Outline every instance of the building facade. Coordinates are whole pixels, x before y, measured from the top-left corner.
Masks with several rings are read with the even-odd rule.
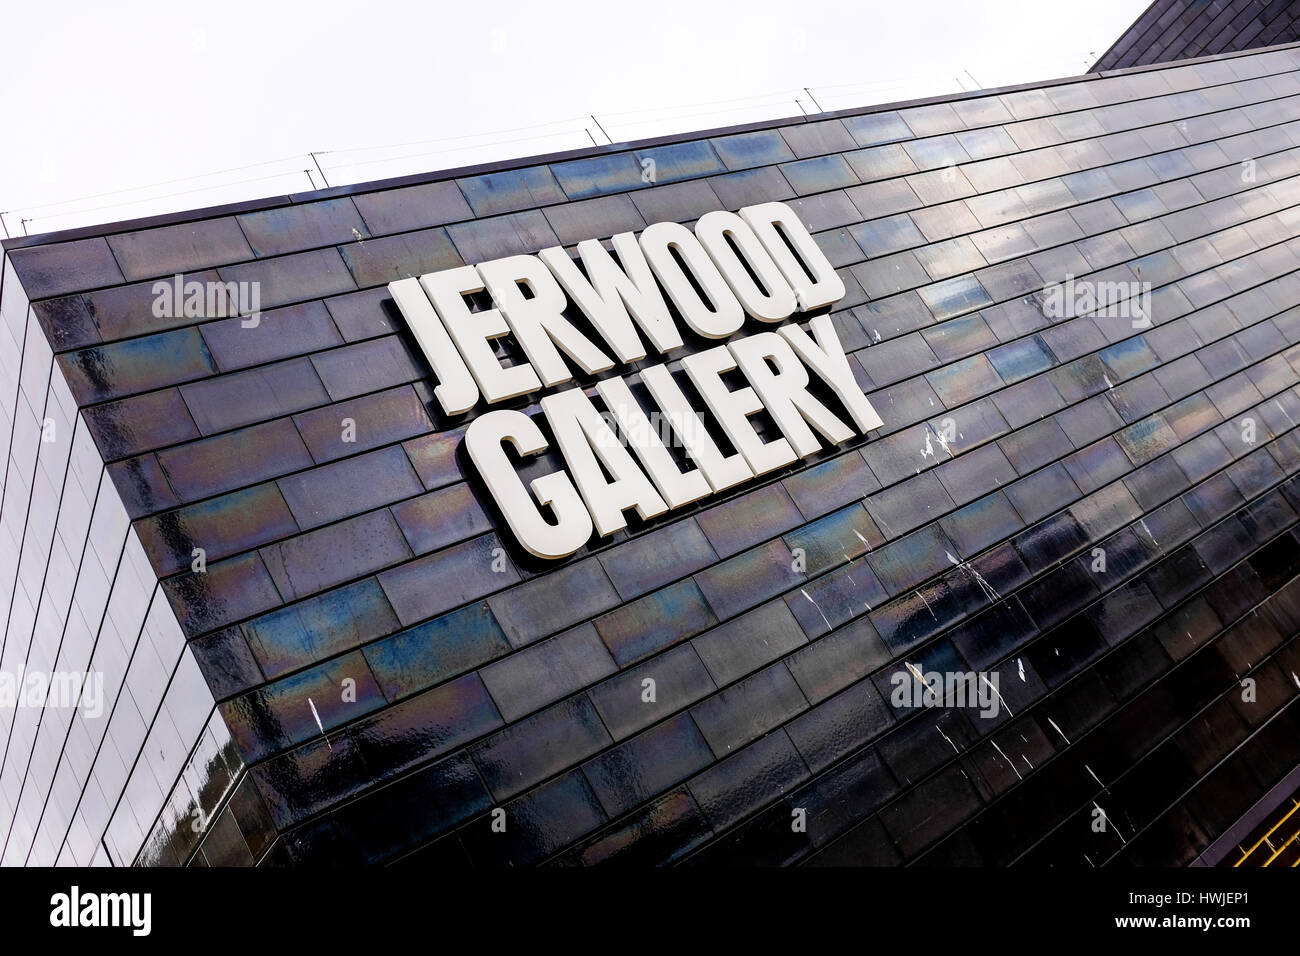
[[[1221,863],[1295,788],[1300,755],[1300,306],[1300,46],[607,147],[6,242],[0,351],[7,465],[1,514],[6,675],[79,673],[86,691],[69,706],[6,707],[0,801],[4,864],[206,865],[861,864],[1179,865]],[[840,298],[781,325],[825,315],[881,425],[727,489],[589,540],[566,559],[541,559],[519,545],[464,440],[486,406],[449,416],[433,368],[388,283],[624,234],[777,201],[793,209],[845,286]],[[682,350],[630,362],[616,372],[641,394],[641,372],[662,362],[701,412],[681,363],[720,343],[685,330]],[[525,481],[567,469],[553,442],[516,463]],[[500,402],[539,423],[546,386]],[[612,375],[571,370],[588,395]],[[774,442],[783,430],[760,410],[756,434]],[[494,354],[507,370],[524,364],[502,339]],[[493,299],[478,294],[470,305],[488,323]]]

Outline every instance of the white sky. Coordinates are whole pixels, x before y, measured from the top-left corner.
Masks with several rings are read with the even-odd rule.
[[[6,54],[0,94],[5,149],[0,150],[0,207],[10,234],[42,232],[307,189],[313,149],[333,185],[567,149],[607,140],[586,115],[593,113],[616,142],[799,113],[796,96],[814,113],[803,87],[828,111],[953,91],[1081,74],[1133,22],[1149,0],[919,0],[909,3],[868,0],[565,0],[547,3],[512,0],[339,2],[335,0],[231,0],[199,4],[184,0],[0,0],[0,38]]]

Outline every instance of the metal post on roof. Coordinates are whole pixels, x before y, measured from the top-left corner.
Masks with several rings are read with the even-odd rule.
[[[320,165],[315,152],[309,153],[319,173],[326,188],[330,187],[328,181]]]
[[[0,211],[0,228],[3,228],[4,233],[6,238],[11,238],[7,228],[7,224],[5,224],[4,219],[5,212]]]
[[[808,87],[804,87],[804,91],[817,109],[818,112],[825,112],[813,95]]]
[[[595,116],[593,113],[589,115],[597,127],[602,133],[610,144],[614,143],[611,137]]]

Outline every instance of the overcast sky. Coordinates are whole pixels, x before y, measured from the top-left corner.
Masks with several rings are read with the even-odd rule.
[[[45,1],[4,0],[0,15],[6,67],[0,88],[6,147],[0,154],[0,208],[10,233],[41,232],[307,189],[321,183],[310,150],[334,185],[607,142],[590,113],[615,142],[825,109],[830,110],[1083,73],[1147,5],[1147,0],[921,0],[912,4],[871,0],[585,0],[464,2],[244,0],[199,4],[183,0]]]

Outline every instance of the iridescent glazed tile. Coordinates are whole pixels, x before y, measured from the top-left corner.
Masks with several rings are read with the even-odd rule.
[[[400,626],[377,581],[369,578],[356,583],[257,617],[242,624],[241,629],[263,673],[272,678],[300,667],[303,663],[318,661],[391,633]],[[399,695],[385,692],[389,699]]]
[[[362,760],[358,749],[349,734],[343,732],[332,735],[330,739],[313,742],[253,767],[250,771],[277,827],[286,829],[311,814],[360,792],[373,783],[373,776]]]
[[[187,636],[193,636],[221,627],[280,605],[283,601],[258,553],[238,556],[209,566],[203,575],[182,575],[162,581],[162,586]]]
[[[953,503],[943,485],[934,473],[916,474],[873,495],[865,504],[866,510],[882,533],[882,537],[871,541],[872,546],[878,546],[884,540],[892,540],[909,531],[937,518],[953,508]],[[924,463],[924,448],[915,446],[910,450],[916,453],[917,464]],[[926,439],[933,435],[926,431]]]
[[[818,773],[883,732],[895,719],[872,683],[864,680],[820,704],[790,722],[786,731],[811,771]]]
[[[369,865],[382,864],[395,855],[403,854],[413,846],[434,839],[491,807],[491,797],[483,785],[471,760],[462,753],[445,759],[339,808],[330,816],[344,842],[363,849],[360,862]]]
[[[797,561],[783,542],[778,539],[737,555],[698,573],[695,578],[713,610],[724,620],[742,611],[755,606],[781,592],[802,582],[806,576],[803,571],[797,570]]]
[[[384,777],[394,776],[411,767],[447,753],[501,726],[502,720],[477,674],[471,673],[417,694],[383,710],[358,723],[351,729],[365,763]]]
[[[870,183],[876,180],[890,180],[917,172],[918,168],[908,153],[901,145],[892,144],[873,147],[843,154],[844,158],[863,182]],[[890,188],[888,182],[881,182],[856,191],[865,194],[872,189]],[[897,179],[909,195],[914,195],[904,179]]]
[[[300,527],[305,530],[419,494],[422,488],[401,447],[391,447],[297,473],[279,480],[278,486]]]
[[[464,264],[446,229],[442,227],[347,243],[337,248],[355,280],[356,287],[362,289],[375,286],[386,286],[389,282],[453,268]]]
[[[238,316],[207,323],[199,328],[208,350],[223,372],[329,348],[342,343],[324,303],[313,301],[304,304],[268,311],[259,315],[257,325],[251,327],[244,324],[247,320]]]
[[[1106,438],[1087,447],[1062,460],[1063,464],[1082,492],[1086,494],[1132,470],[1132,464],[1113,438]]]
[[[691,643],[679,645],[640,664],[623,670],[590,690],[589,695],[614,739],[619,740],[699,700],[715,689],[715,684]],[[646,679],[654,681],[655,693],[653,700],[645,700]]]
[[[481,219],[450,226],[447,231],[461,258],[467,263],[474,264],[518,254],[529,254],[560,244],[544,213],[539,210],[529,210],[486,219]]]
[[[1161,413],[1163,417],[1178,437],[1184,441],[1218,424],[1221,420],[1221,415],[1204,393],[1200,392],[1183,399]]]
[[[950,103],[932,103],[925,105],[915,106],[900,110],[899,114],[905,121],[910,129],[919,137],[931,136],[964,128],[965,124]]]
[[[265,679],[239,627],[225,629],[190,641],[188,645],[198,663],[214,699],[220,700],[243,692],[263,683]]]
[[[905,179],[890,179],[852,187],[845,190],[846,194],[865,219],[872,219],[914,209],[922,204]],[[856,167],[854,170],[860,179],[869,179],[871,175]],[[852,153],[846,156],[852,166]]]
[[[560,865],[594,866],[607,864],[656,865],[671,863],[704,843],[712,834],[691,797],[685,789],[679,789],[648,805],[623,821],[561,859]]]
[[[479,666],[508,652],[511,647],[485,602],[480,602],[400,632],[363,648],[363,653],[380,687],[388,699],[392,700],[407,696]],[[397,622],[394,619],[366,627],[357,635],[363,640],[370,640],[396,628]],[[378,598],[388,606],[381,593]]]
[[[461,483],[392,505],[392,512],[414,554],[423,554],[491,530],[492,522],[485,513],[469,484]]]
[[[422,403],[411,386],[401,386],[390,390],[338,403],[296,415],[294,420],[305,443],[316,462],[325,462],[432,431],[432,424]]]
[[[639,231],[647,224],[628,195],[613,195],[594,198],[550,207],[543,212],[561,244],[573,244],[586,239],[611,236],[618,233]]]
[[[602,553],[599,559],[611,581],[625,600],[642,595],[680,576],[692,573],[714,562],[718,556],[695,519],[687,519],[637,537]]]
[[[160,451],[157,458],[171,486],[182,499],[187,501],[209,496],[310,466],[312,461],[290,419],[277,420]]]
[[[533,864],[592,832],[607,821],[598,801],[581,773],[574,770],[543,785],[507,805],[503,810],[518,824],[505,834],[493,834],[486,820],[479,826],[466,827],[463,843],[473,865],[485,867],[521,867]]]
[[[1094,575],[1077,563],[1068,563],[1037,579],[1024,589],[1020,596],[1021,602],[1040,628],[1045,629],[1052,627],[1086,605],[1098,592],[1098,586]]]
[[[615,672],[618,668],[591,623],[585,623],[555,637],[533,644],[519,652],[481,668],[479,673],[503,716],[509,722],[542,708]]]
[[[988,444],[963,453],[956,458],[940,465],[935,472],[955,506],[961,506],[997,488],[1005,486],[1017,479],[1017,472],[995,444]]]
[[[715,755],[721,758],[755,740],[808,708],[808,703],[784,664],[779,662],[729,687],[691,709],[690,713]]]
[[[1116,387],[1108,392],[1111,402],[1124,420],[1132,423],[1171,403],[1171,398],[1160,385],[1154,374],[1146,374]]]
[[[581,769],[608,815],[615,818],[644,803],[712,763],[715,757],[689,715],[680,714],[622,743],[583,765]]]
[[[1049,463],[1068,455],[1074,450],[1074,446],[1054,417],[1047,417],[1007,435],[998,441],[999,446],[1020,475],[1026,475]]]
[[[361,655],[355,652],[218,705],[245,760],[251,762],[310,738],[381,707],[384,701]],[[353,691],[355,696],[340,691],[345,686]]]
[[[802,195],[857,185],[859,180],[842,156],[830,155],[785,164],[779,167],[798,195]]]
[[[931,275],[925,271],[914,252],[906,251],[854,264],[851,273],[871,299],[879,299],[894,295],[902,291],[918,287],[930,281]],[[861,251],[857,250],[857,257],[861,257]]]
[[[128,281],[157,276],[166,276],[252,259],[252,253],[236,220],[227,218],[178,223],[180,224],[132,233],[119,233],[108,238],[108,244]]]
[[[356,285],[337,249],[329,248],[223,267],[218,270],[222,282],[256,283],[259,290],[260,306],[267,309],[313,298],[355,290]]]
[[[956,134],[957,141],[971,158],[979,160],[1015,152],[1018,148],[1001,127],[986,127],[986,128],[966,130]]]
[[[352,241],[358,235],[368,238],[368,230],[350,197],[277,207],[237,216],[239,225],[257,257],[273,256],[311,248]]]
[[[298,527],[274,483],[268,483],[137,521],[135,528],[154,568],[161,577],[191,566],[195,549],[202,549],[204,561],[214,561],[296,533]]]
[[[1122,482],[1113,482],[1071,506],[1069,513],[1077,520],[1087,536],[1094,542],[1142,517],[1142,510]],[[1107,574],[1113,572],[1117,568],[1124,571],[1130,559],[1136,560],[1137,555],[1129,553],[1139,542],[1129,533],[1121,532],[1105,542]]]
[[[172,489],[155,455],[149,454],[109,465],[108,471],[130,517],[135,518],[174,507],[181,503]]]
[[[960,314],[978,309],[991,304],[992,300],[977,279],[972,276],[958,276],[923,288],[918,292],[938,321],[942,321]]]
[[[929,577],[951,567],[948,557],[954,547],[935,526],[929,526],[884,546],[868,555],[867,560],[890,595],[895,595]]]
[[[464,428],[451,429],[405,441],[402,446],[426,490],[433,490],[464,478],[456,453],[463,441]]]
[[[596,629],[615,660],[622,668],[693,636],[718,620],[694,579],[687,579],[622,606],[596,619]]]
[[[939,578],[907,592],[871,612],[870,619],[877,632],[895,655],[907,652],[960,620],[964,615],[964,610],[946,580]]]
[[[997,344],[997,339],[990,330],[981,315],[976,314],[946,321],[924,332],[923,336],[941,362],[950,362],[977,352],[986,351]],[[1003,371],[999,370],[1005,380],[1012,381]],[[995,353],[989,353],[992,360]]]
[[[709,141],[717,154],[729,170],[739,170],[789,161],[796,158],[778,130],[772,129],[715,138]]]
[[[1135,633],[1161,614],[1164,610],[1142,581],[1131,581],[1107,594],[1099,601],[1089,606],[1087,616],[1107,642],[1113,646]],[[1151,642],[1158,649],[1158,644]]]
[[[853,148],[857,145],[840,120],[832,119],[781,127],[780,132],[798,158],[841,152]]]
[[[473,747],[470,752],[487,786],[497,800],[507,799],[562,770],[575,765],[612,742],[590,700],[581,694],[509,726]]]
[[[359,194],[353,197],[354,204],[374,236],[379,236],[429,227],[472,218],[473,214],[456,183],[444,181],[396,189],[391,189]]]
[[[794,615],[803,631],[810,638],[816,638],[867,612],[885,601],[888,596],[876,578],[869,565],[860,560],[855,560],[836,570],[812,581],[786,595],[785,602]]]
[[[1198,482],[1224,467],[1232,461],[1232,455],[1225,447],[1220,439],[1214,433],[1205,433],[1181,445],[1172,452],[1174,459],[1193,482]]]
[[[927,380],[946,408],[953,408],[1000,388],[1004,383],[988,359],[983,355],[975,355],[926,374]]]
[[[540,638],[557,632],[619,604],[619,597],[598,560],[586,558],[552,571],[545,576],[519,585],[489,599],[489,604],[513,646],[520,647]],[[498,587],[504,587],[510,581],[502,579]]]
[[[1032,525],[1014,539],[1015,547],[1032,573],[1037,573],[1063,561],[1089,541],[1088,536],[1070,511],[1061,511]]]
[[[877,344],[859,352],[856,357],[873,382],[882,387],[927,371],[941,364],[921,335],[914,333]]]
[[[810,232],[815,233],[859,223],[861,215],[843,189],[805,196],[788,201],[790,206]],[[860,297],[855,300],[851,292],[838,302],[839,308],[848,308],[866,300]]]
[[[912,130],[898,113],[890,111],[849,116],[842,119],[843,124],[859,145],[868,146],[910,139],[915,135]]]
[[[209,378],[182,386],[180,390],[190,414],[202,433],[208,435],[286,415],[328,402],[328,396],[307,357],[301,357],[274,364]]]
[[[875,220],[870,223],[852,226],[850,230],[854,238],[867,256],[873,257],[881,256],[904,249],[925,244],[925,238],[906,214]]]
[[[982,669],[999,660],[1003,659],[1024,645],[1038,633],[1037,627],[1016,599],[1011,598],[993,605],[983,613],[961,624],[950,633],[949,637],[960,654],[971,666]]]
[[[24,291],[29,299],[38,299],[80,291],[102,286],[117,285],[125,280],[108,244],[103,238],[93,238],[8,250],[6,254],[23,286]]]
[[[507,170],[463,178],[457,182],[476,216],[482,217],[517,211],[564,201],[565,196],[548,166],[534,166],[521,169]]]
[[[400,621],[406,626],[434,616],[508,586],[520,579],[519,571],[506,554],[496,534],[489,534],[414,560],[383,572],[378,578]]]
[[[1115,437],[1126,454],[1135,465],[1143,464],[1171,449],[1178,444],[1178,437],[1166,422],[1162,416],[1157,415],[1140,421],[1117,433]]]
[[[708,140],[696,140],[636,150],[634,154],[644,173],[653,168],[652,181],[656,183],[669,183],[722,173],[726,168]],[[646,167],[646,159],[653,161],[652,167]]]
[[[1006,489],[1007,496],[1024,519],[1028,522],[1033,522],[1079,498],[1081,494],[1066,468],[1061,463],[1056,463],[1014,483]]]
[[[87,405],[214,375],[218,369],[196,329],[184,329],[62,354],[57,359],[78,404]]]
[[[988,262],[993,263],[1006,261],[1027,255],[1037,250],[1037,244],[1021,224],[1008,224],[994,227],[972,234],[971,239]]]
[[[978,499],[942,519],[939,526],[956,548],[955,556],[962,558],[969,557],[991,544],[1014,533],[1023,527],[1023,522],[1002,491]]]
[[[708,212],[724,209],[723,205],[706,180],[689,180],[683,182],[661,185],[631,194],[630,199],[645,223],[666,222],[691,222]]]
[[[860,500],[879,489],[880,484],[859,452],[851,451],[819,463],[783,480],[786,491],[804,516],[810,520],[850,502]]]
[[[713,177],[707,181],[726,209],[733,210],[767,201],[785,201],[794,197],[795,192],[776,166],[764,166]]]
[[[51,346],[55,351],[93,345],[102,341],[96,316],[86,295],[77,294],[44,300],[32,304],[32,310]]]
[[[811,643],[787,658],[786,662],[808,700],[814,704],[862,677],[889,659],[890,651],[873,627],[865,613]]]
[[[1057,413],[1054,419],[1076,447],[1082,447],[1123,427],[1124,421],[1112,405],[1108,393],[1103,393],[1085,400]]]
[[[344,582],[392,566],[412,556],[392,516],[386,509],[342,521],[263,548],[260,553],[281,594],[290,600],[306,596]]]
[[[552,164],[551,169],[570,201],[599,195],[641,188],[648,184],[642,177],[642,168],[633,153],[624,152]]]
[[[1056,687],[1088,665],[1106,651],[1107,644],[1091,621],[1079,615],[1064,625],[1053,630],[1027,651],[1029,661],[1048,687]]]
[[[759,541],[781,534],[802,523],[803,517],[780,483],[761,488],[707,509],[697,516],[697,521],[719,556],[728,557]]]

